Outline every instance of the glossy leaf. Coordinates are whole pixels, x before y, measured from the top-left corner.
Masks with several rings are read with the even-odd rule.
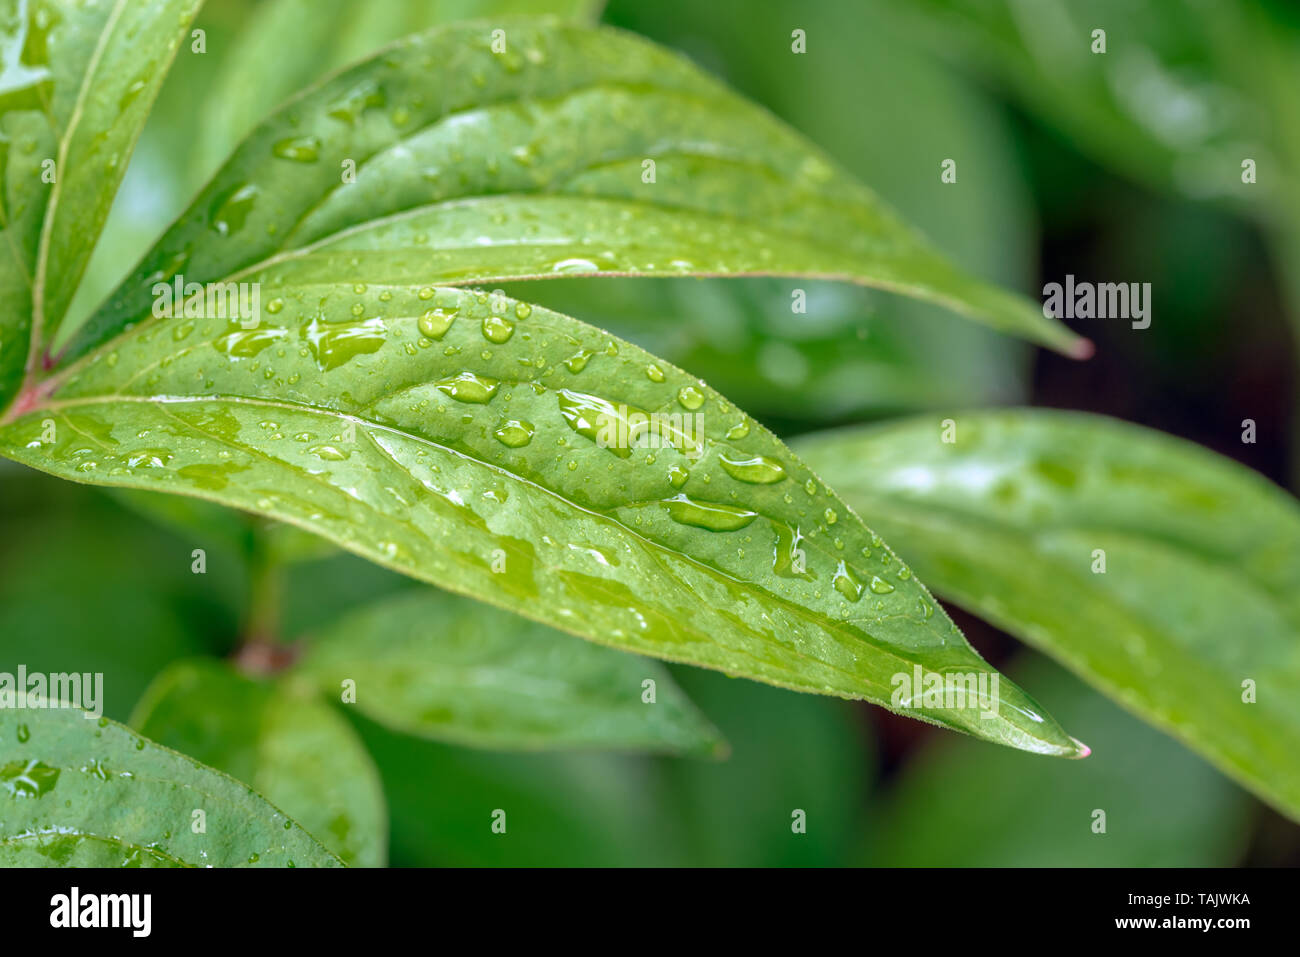
[[[811,438],[797,445],[810,464],[886,534],[939,592],[1047,652],[1118,701],[1208,757],[1215,765],[1293,817],[1300,817],[1300,669],[1300,511],[1294,499],[1259,476],[1191,444],[1117,421],[1082,414],[1020,411],[958,414],[955,444],[943,443],[937,417]]]
[[[217,661],[195,660],[176,663],[157,677],[137,706],[130,724],[149,738],[212,766],[247,784],[288,813],[341,860],[350,865],[374,867],[385,864],[388,834],[384,797],[374,765],[346,719],[322,701],[311,686],[285,681],[273,685],[243,677]]]
[[[348,616],[313,641],[297,672],[314,680],[328,695],[337,695],[347,680],[356,691],[356,708],[382,725],[410,734],[471,746],[521,750],[576,748],[665,751],[718,756],[726,752],[723,740],[657,663],[587,643],[520,618],[430,589],[384,601]],[[646,681],[653,681],[653,701],[645,701]]]
[[[879,201],[798,136],[679,57],[623,33],[519,19],[497,27],[505,52],[493,52],[493,30],[486,22],[445,28],[407,39],[301,95],[254,131],[184,214],[73,342],[71,356],[81,355],[151,314],[159,281],[299,283],[340,281],[455,284],[570,275],[803,275],[850,280],[935,301],[1000,329],[1084,355],[1088,344],[1044,316],[1040,306],[964,275],[934,251]]]
[[[937,739],[908,761],[868,826],[869,851],[858,863],[881,867],[1222,867],[1234,865],[1245,848],[1251,802],[1243,791],[1174,741],[1142,723],[1050,662],[1027,655],[1007,667],[1016,679],[1047,690],[1061,717],[1086,736],[1095,751],[1087,762],[1042,762],[1011,751],[991,751],[954,738]],[[1099,810],[1104,811],[1105,833],[1095,832]]]
[[[111,867],[340,866],[340,862],[293,821],[243,784],[186,756],[153,743],[106,719],[95,720],[76,708],[0,708],[0,865],[11,867]]]
[[[97,0],[93,2],[6,0],[0,7],[0,42],[8,52],[0,69],[0,230],[5,254],[0,257],[0,404],[6,404],[18,387],[25,367],[34,367],[67,308],[86,265],[151,104],[201,0]]]
[[[198,154],[202,167],[210,174],[255,124],[293,95],[323,77],[403,37],[459,20],[498,18],[519,15],[554,15],[580,22],[594,21],[599,3],[592,0],[384,0],[273,0],[259,4],[234,42],[210,96],[211,112],[202,128]]]
[[[894,676],[914,670],[991,674],[907,568],[771,434],[700,382],[644,352],[568,317],[484,293],[426,287],[313,286],[267,289],[264,323],[251,331],[228,319],[144,323],[78,368],[45,405],[0,429],[0,452],[75,481],[170,491],[218,501],[305,527],[383,565],[590,639],[643,654],[710,667],[795,689],[890,703]],[[1080,747],[1021,692],[1006,684],[985,692],[997,716],[985,718],[977,707],[916,707],[907,713],[1027,750],[1074,755]]]

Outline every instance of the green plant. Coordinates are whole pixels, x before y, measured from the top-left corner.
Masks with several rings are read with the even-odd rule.
[[[957,413],[803,438],[790,447],[700,380],[607,331],[483,286],[573,276],[771,276],[840,279],[937,303],[1000,331],[1082,358],[1090,348],[1027,300],[965,275],[814,146],[683,59],[626,33],[552,20],[497,16],[521,6],[586,18],[587,4],[479,4],[489,19],[418,32],[311,86],[254,126],[277,86],[251,83],[207,132],[198,167],[243,137],[196,199],[98,308],[77,314],[95,243],[171,59],[189,44],[198,0],[22,7],[7,35],[42,56],[5,87],[4,230],[10,255],[0,266],[0,453],[70,481],[127,489],[132,506],[252,556],[251,605],[232,662],[177,661],[150,686],[131,722],[146,738],[60,710],[0,711],[1,777],[13,799],[0,836],[0,861],[199,863],[201,849],[219,848],[221,862],[382,864],[387,809],[368,751],[327,698],[408,735],[485,748],[650,750],[709,756],[726,750],[720,735],[661,667],[612,649],[706,667],[794,690],[861,699],[1017,749],[1072,758],[1088,753],[1034,699],[984,662],[916,576],[1050,654],[1292,816],[1300,815],[1300,674],[1290,648],[1300,620],[1300,511],[1286,493],[1210,452],[1105,419],[1028,411]],[[322,539],[399,573],[497,607],[472,606],[432,591],[383,599],[292,644],[279,617],[283,569],[328,547]],[[896,698],[900,674],[985,677],[969,707]],[[253,786],[302,827],[215,771],[180,759],[167,744]],[[326,36],[342,33],[343,4],[313,13]],[[271,23],[303,21],[298,3],[276,3],[265,15]],[[195,807],[208,810],[213,843],[191,840]],[[1246,620],[1251,640],[1228,647],[1216,639]],[[256,316],[225,309],[242,295],[261,304]],[[276,76],[313,80],[311,66],[294,63]],[[33,801],[57,786],[69,803]]]

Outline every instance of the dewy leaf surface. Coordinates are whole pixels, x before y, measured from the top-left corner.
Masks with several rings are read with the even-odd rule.
[[[1081,414],[1017,411],[958,414],[956,444],[941,443],[938,418],[826,434],[797,444],[806,459],[887,535],[939,592],[1052,655],[1127,708],[1179,738],[1234,778],[1294,817],[1300,816],[1300,510],[1295,500],[1257,474],[1188,443],[1121,422]],[[1097,548],[1105,552],[1105,573],[1095,573]]]
[[[5,405],[20,383],[25,366],[39,361],[41,347],[51,338],[81,278],[151,104],[202,0],[4,0],[0,5],[0,224],[0,403]]]
[[[388,834],[385,802],[378,774],[360,739],[344,717],[322,701],[312,686],[283,681],[275,684],[248,679],[216,661],[201,659],[176,663],[159,675],[136,707],[130,724],[148,737],[245,782],[286,811],[311,834],[349,865],[380,867],[386,862]]]
[[[0,867],[54,866],[109,867],[341,866],[339,861],[294,822],[244,785],[198,762],[153,743],[106,719],[95,720],[76,708],[0,708]]]
[[[327,74],[357,60],[402,37],[459,20],[520,15],[556,15],[579,22],[594,21],[602,0],[365,0],[265,0],[256,7],[239,34],[208,102],[211,111],[202,127],[199,153],[209,174],[253,127],[288,98]]]
[[[327,695],[337,696],[346,679],[356,683],[356,707],[371,719],[405,733],[477,747],[532,750],[570,748],[668,751],[705,756],[726,752],[720,735],[678,688],[664,666],[589,643],[481,604],[428,589],[379,602],[348,616],[313,641],[297,672],[314,680]],[[645,701],[645,681],[653,681],[654,700]]]
[[[72,344],[71,355],[80,355],[150,314],[155,284],[181,274],[185,281],[464,283],[571,275],[804,275],[851,280],[935,301],[999,328],[1070,352],[1088,346],[1025,300],[962,274],[904,224],[869,190],[852,180],[805,140],[677,55],[624,33],[531,19],[458,25],[408,38],[301,95],[256,129]]]
[[[25,463],[77,481],[163,490],[206,498],[300,525],[391,568],[590,639],[656,657],[697,664],[791,688],[890,704],[894,676],[914,669],[989,676],[990,670],[906,567],[776,438],[702,383],[637,348],[568,317],[502,297],[457,288],[358,285],[265,286],[264,321],[252,330],[235,320],[170,319],[143,323],[77,368],[42,406],[0,428],[0,452]],[[1080,747],[1024,694],[1005,681],[985,694],[998,714],[921,703],[907,713],[1024,749],[1073,755]]]

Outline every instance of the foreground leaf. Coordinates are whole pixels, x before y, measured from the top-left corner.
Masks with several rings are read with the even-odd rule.
[[[8,867],[45,866],[109,867],[242,866],[339,866],[339,861],[295,823],[247,787],[221,773],[142,738],[108,719],[92,720],[76,709],[0,708],[0,740],[4,747],[0,773],[0,865]]]
[[[348,616],[315,641],[296,671],[315,680],[328,695],[337,695],[344,681],[354,682],[357,709],[387,727],[413,735],[479,747],[511,749],[591,748],[665,751],[720,756],[726,745],[659,664],[580,641],[521,618],[429,589],[387,600]],[[654,681],[655,701],[643,701],[645,680]]]
[[[84,364],[42,407],[0,429],[0,453],[76,481],[170,491],[218,501],[305,527],[383,565],[605,644],[803,690],[890,703],[896,675],[925,671],[992,674],[907,568],[777,439],[703,384],[638,349],[568,317],[483,293],[425,287],[315,285],[265,289],[267,321],[252,331],[224,319],[145,323]],[[907,713],[1020,748],[1074,755],[1080,748],[1021,691],[1006,683],[983,698],[999,714],[986,718],[973,701],[965,708],[918,706]]]
[[[1235,779],[1294,817],[1300,817],[1300,535],[1300,511],[1294,499],[1259,476],[1196,446],[1135,426],[1084,414],[1020,411],[957,415],[957,443],[943,444],[937,419],[915,420],[878,428],[831,433],[798,443],[811,465],[906,552],[922,576],[944,594],[1055,657],[1131,710],[1181,739]]]
[[[201,659],[176,663],[158,676],[137,705],[130,724],[148,737],[245,782],[292,815],[311,834],[349,865],[376,867],[385,864],[388,835],[384,798],[375,767],[348,722],[318,698],[313,689],[286,683],[273,685],[244,678],[217,661]]]
[[[8,0],[0,6],[0,40],[7,52],[0,70],[0,231],[0,403],[4,405],[18,387],[24,368],[36,366],[40,348],[52,337],[83,273],[152,102],[202,0],[96,0],[92,2]]]
[[[300,283],[339,281],[451,284],[570,275],[806,275],[855,281],[937,302],[1001,329],[1067,351],[1086,352],[1087,343],[1044,316],[1040,307],[966,276],[937,254],[878,200],[792,131],[675,55],[626,34],[537,20],[452,26],[407,39],[301,95],[256,129],[69,348],[79,356],[151,314],[159,281]],[[493,52],[493,29],[504,30],[506,53]]]

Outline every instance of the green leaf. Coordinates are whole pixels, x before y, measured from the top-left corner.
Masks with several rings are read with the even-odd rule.
[[[329,696],[338,694],[344,680],[354,682],[357,709],[383,725],[408,734],[477,747],[529,750],[575,748],[664,751],[717,756],[725,752],[725,741],[676,686],[665,668],[659,664],[584,642],[497,610],[428,589],[373,604],[343,619],[316,640],[295,671],[314,680]],[[654,681],[655,701],[643,702],[645,680]]]
[[[1028,301],[982,283],[950,265],[868,191],[774,118],[731,93],[680,57],[625,34],[540,20],[450,26],[409,39],[303,93],[253,132],[186,212],[74,340],[70,355],[79,356],[151,314],[160,281],[297,283],[340,281],[455,284],[570,275],[801,275],[849,280],[937,302],[1001,329],[1080,355],[1088,347]],[[506,52],[493,52],[493,30],[502,31]]]
[[[107,718],[96,721],[77,708],[0,708],[0,736],[5,756],[0,766],[0,867],[38,866],[117,867],[340,866],[340,862],[304,830],[253,791],[224,774],[149,741]]]
[[[1278,184],[1261,175],[1257,184],[1245,185],[1241,179],[1243,157],[1256,158],[1260,169],[1278,169],[1280,130],[1268,99],[1275,89],[1295,89],[1294,65],[1277,53],[1286,47],[1294,57],[1296,33],[1263,14],[1258,4],[1207,4],[1189,0],[1134,2],[1127,0],[1061,0],[1037,5],[1005,0],[886,0],[882,7],[891,8],[943,53],[957,56],[998,79],[1045,123],[1064,131],[1084,154],[1147,183],[1199,199],[1221,198],[1266,212],[1269,194]],[[1093,52],[1097,28],[1106,31],[1106,52]]]
[[[161,668],[179,657],[224,654],[237,629],[245,587],[242,577],[228,568],[216,547],[208,547],[208,575],[191,574],[191,545],[173,539],[118,508],[105,495],[93,494],[22,468],[22,476],[0,484],[0,566],[6,570],[0,581],[0,671],[12,672],[20,662],[32,673],[102,673],[102,700],[96,703],[108,717],[124,720],[141,693]],[[76,600],[65,599],[75,587]],[[188,501],[155,493],[155,497]]]
[[[0,405],[8,404],[26,369],[35,368],[66,310],[84,270],[150,106],[202,0],[100,0],[92,2],[8,0],[0,14],[0,44],[22,55],[7,56],[0,77],[0,224],[7,255],[0,256]]]
[[[732,755],[724,762],[659,761],[662,827],[679,830],[684,848],[682,865],[709,867],[788,867],[845,866],[854,850],[852,838],[865,826],[873,756],[860,713],[849,703],[808,696],[793,696],[749,682],[735,682],[707,672],[676,668],[682,687],[721,727],[732,747]],[[796,832],[794,810],[803,811],[806,830]],[[1075,766],[1081,762],[1035,762],[1045,764]],[[973,743],[979,751],[999,750]]]
[[[1252,803],[1240,789],[1180,745],[1130,716],[1062,670],[1034,654],[1032,662],[1020,658],[1008,668],[1017,679],[1048,690],[1061,718],[1079,729],[1095,750],[1085,762],[1046,762],[1005,750],[991,751],[951,737],[936,741],[907,762],[883,806],[873,812],[867,865],[882,867],[1224,867],[1237,863],[1247,837]],[[1098,809],[1105,812],[1105,832],[1096,832]]]
[[[367,752],[346,719],[320,700],[312,687],[286,680],[273,684],[251,680],[210,659],[178,662],[158,676],[135,708],[130,724],[148,737],[243,781],[287,812],[341,860],[350,865],[376,867],[385,864],[388,838],[386,808],[377,772]]]
[[[267,320],[251,331],[228,319],[144,323],[86,362],[44,405],[0,429],[0,453],[78,482],[163,490],[210,499],[299,525],[391,568],[605,644],[665,659],[697,664],[795,689],[891,703],[894,675],[924,670],[990,675],[990,670],[912,575],[855,515],[773,436],[696,379],[571,318],[484,293],[427,287],[316,285],[265,289]],[[991,721],[976,708],[917,707],[907,713],[1009,745],[1054,754],[1077,755],[1080,747],[1017,688],[986,695],[997,714]]]
[[[1295,651],[1300,627],[1300,511],[1294,499],[1261,477],[1198,447],[1136,426],[1082,414],[1018,411],[955,415],[957,442],[944,444],[939,419],[913,420],[879,428],[831,433],[797,444],[811,465],[900,547],[939,592],[1043,650],[1134,712],[1182,740],[1228,774],[1293,817],[1300,817],[1300,660]],[[1105,573],[1097,573],[1100,550],[1104,551]],[[1245,703],[1248,680],[1256,700]]]
[[[594,21],[599,3],[586,0],[372,0],[359,4],[352,0],[272,0],[257,6],[224,60],[222,72],[210,93],[211,112],[202,128],[197,156],[203,169],[210,174],[259,120],[306,86],[400,38],[458,20],[507,17],[522,14],[552,14],[576,21]]]

